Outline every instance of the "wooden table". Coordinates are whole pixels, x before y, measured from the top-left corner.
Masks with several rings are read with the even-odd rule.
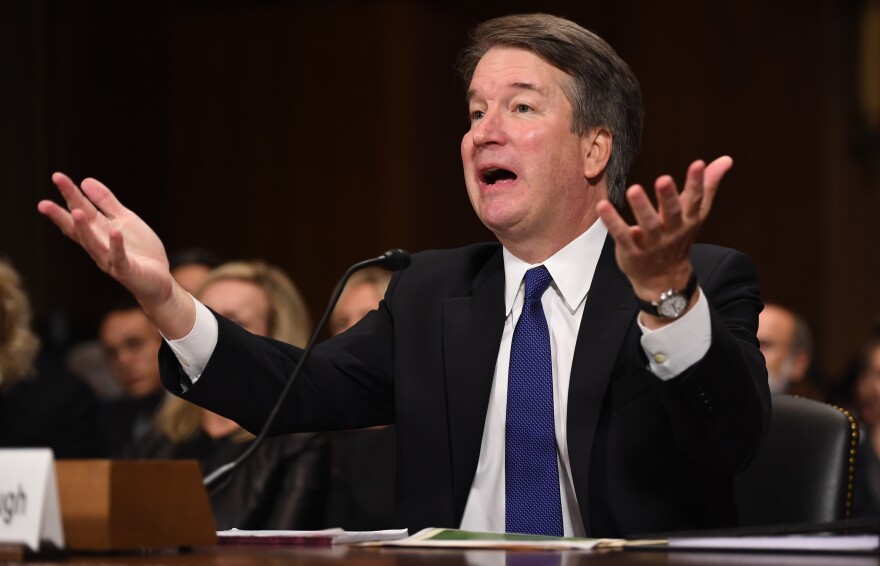
[[[612,566],[698,565],[745,566],[812,566],[829,565],[852,566],[880,566],[880,555],[860,555],[856,556],[779,553],[731,553],[644,551],[607,551],[509,552],[493,550],[397,549],[343,547],[290,547],[230,546],[197,547],[189,552],[168,551],[139,554],[70,555],[64,563],[75,565],[142,564],[189,565],[215,565],[232,566],[257,564],[274,565],[401,566]],[[0,554],[0,563],[6,563],[13,556]]]

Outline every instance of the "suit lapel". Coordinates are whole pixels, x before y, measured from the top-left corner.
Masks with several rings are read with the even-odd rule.
[[[633,296],[631,285],[616,263],[613,239],[608,235],[606,239],[587,298],[575,348],[569,387],[567,426],[567,441],[574,486],[588,537],[590,532],[587,487],[592,449],[599,416],[615,361],[620,351],[621,343],[637,312],[637,305]]]
[[[479,459],[481,443],[498,351],[504,324],[504,273],[502,255],[500,249],[489,261],[474,280],[470,296],[450,298],[444,301],[443,314],[443,351],[445,367],[449,430],[452,460],[455,520],[461,520]]]

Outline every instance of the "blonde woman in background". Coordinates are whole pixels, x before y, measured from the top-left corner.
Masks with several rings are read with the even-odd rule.
[[[354,430],[336,431],[329,433],[331,452],[331,481],[325,523],[325,527],[342,527],[349,530],[381,530],[393,524],[393,506],[395,498],[396,463],[396,433],[393,425]],[[330,317],[328,327],[332,336],[346,331],[379,306],[390,282],[392,273],[377,266],[355,272],[348,281]]]
[[[97,402],[85,382],[70,376],[63,368],[39,357],[40,341],[31,329],[31,309],[19,275],[8,261],[0,259],[0,448],[49,447],[57,458],[79,458],[100,456],[101,444],[97,420]]]
[[[378,267],[370,267],[354,273],[349,279],[330,317],[328,326],[330,334],[334,336],[343,332],[358,322],[371,311],[377,309],[380,302],[383,298],[390,282],[392,272]]]
[[[327,441],[322,435],[298,434],[270,438],[234,473],[211,491],[211,501],[218,529],[310,529],[319,527],[323,516],[329,473]],[[293,284],[281,270],[261,261],[226,263],[213,270],[204,281],[196,295],[204,304],[252,333],[303,346],[311,330],[311,322],[304,301]],[[153,440],[146,445],[141,457],[160,458],[197,458],[205,475],[236,458],[247,449],[254,436],[232,421],[178,398],[169,395],[156,417]]]

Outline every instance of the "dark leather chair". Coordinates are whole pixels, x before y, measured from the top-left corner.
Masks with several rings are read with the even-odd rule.
[[[772,419],[768,434],[749,468],[735,477],[735,491],[741,527],[805,523],[823,523],[849,518],[852,499],[855,457],[858,440],[858,426],[850,414],[842,409],[807,399],[786,395],[774,395]]]

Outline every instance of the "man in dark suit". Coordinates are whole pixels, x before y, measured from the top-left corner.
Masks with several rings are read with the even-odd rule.
[[[731,476],[747,465],[769,423],[770,404],[765,370],[755,337],[760,300],[756,273],[748,259],[732,250],[692,244],[731,158],[691,164],[682,193],[668,175],[656,180],[657,209],[639,185],[624,192],[626,171],[640,141],[641,104],[638,86],[628,67],[602,39],[569,21],[545,15],[502,17],[479,25],[461,60],[472,124],[460,144],[466,184],[475,212],[501,243],[415,255],[411,266],[393,279],[382,305],[353,328],[316,348],[280,417],[275,432],[348,428],[394,423],[398,433],[397,523],[412,528],[430,526],[572,535],[617,536],[654,531],[728,526],[736,523]],[[39,209],[94,256],[98,264],[132,291],[169,340],[161,359],[166,387],[253,430],[259,429],[301,352],[296,348],[252,336],[193,301],[170,277],[158,237],[95,180],[84,180],[81,190],[62,174],[53,177],[72,212],[44,200]],[[616,210],[627,200],[637,224],[628,227]]]
[[[130,299],[116,305],[104,315],[99,328],[99,337],[107,363],[126,395],[122,398],[102,402],[100,414],[102,431],[106,448],[106,455],[111,458],[130,458],[138,452],[150,429],[157,410],[165,394],[162,386],[157,358],[162,339],[158,331],[136,302]]]

